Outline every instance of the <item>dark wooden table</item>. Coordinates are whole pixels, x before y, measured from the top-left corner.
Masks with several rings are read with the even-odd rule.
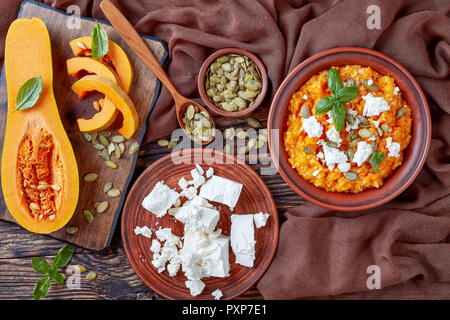
[[[69,289],[64,285],[53,285],[45,299],[163,299],[152,291],[141,281],[132,268],[125,253],[120,235],[120,223],[118,223],[110,247],[102,251],[97,252],[77,247],[74,255],[70,264],[79,264],[84,266],[90,271],[97,271],[98,277],[93,281],[86,281],[82,275],[80,289]],[[65,243],[48,236],[33,234],[12,223],[0,221],[0,299],[32,299],[34,284],[42,276],[35,272],[31,264],[31,257],[40,256],[45,258],[50,262]],[[283,215],[286,210],[300,204],[305,201],[291,190],[278,174],[261,176],[275,199],[281,223],[284,219]],[[160,147],[154,142],[141,147],[135,172],[134,179],[150,164],[170,152],[166,147]],[[249,128],[245,119],[235,119],[216,117],[217,128],[222,130],[231,126],[238,128]],[[243,293],[238,299],[258,299],[262,298],[255,286]],[[259,110],[252,115],[265,125],[266,114]],[[250,165],[258,172],[262,165],[259,163]]]

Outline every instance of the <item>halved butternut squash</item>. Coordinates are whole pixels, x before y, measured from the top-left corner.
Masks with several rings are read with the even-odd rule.
[[[127,55],[119,45],[113,41],[109,39],[109,50],[107,55],[102,59],[106,61],[110,61],[114,67],[117,73],[120,80],[120,85],[125,92],[128,93],[132,83],[133,75],[132,67]],[[71,41],[70,46],[74,55],[77,56],[84,56],[88,54],[91,55],[91,37],[81,37]]]
[[[19,18],[11,24],[6,37],[4,65],[7,85],[8,101],[7,123],[2,156],[1,175],[3,195],[9,211],[20,225],[34,233],[50,233],[63,227],[71,218],[77,205],[79,190],[79,180],[77,164],[72,147],[60,118],[54,96],[52,83],[53,77],[51,46],[49,35],[45,25],[39,18]],[[38,100],[31,108],[21,111],[15,111],[17,94],[22,85],[29,79],[41,75],[43,82],[43,88]]]
[[[88,119],[79,118],[77,121],[80,131],[85,132],[91,132],[104,130],[111,126],[115,121],[119,113],[119,111],[109,99],[105,98],[106,99],[99,99],[98,101],[101,108],[97,109],[98,113],[95,114],[92,118]]]
[[[126,93],[116,84],[112,81],[106,78],[96,75],[87,75],[76,82],[72,85],[72,89],[79,97],[83,97],[88,91],[97,91],[105,95],[123,115],[123,122],[122,126],[118,131],[128,139],[132,136],[137,129],[139,124],[139,118],[137,112],[133,103]]]
[[[96,59],[85,57],[74,57],[76,58],[71,58],[66,61],[67,68],[68,74],[75,77],[83,70],[91,74],[96,74],[107,78],[116,83],[120,83],[119,79],[116,72],[106,63]]]

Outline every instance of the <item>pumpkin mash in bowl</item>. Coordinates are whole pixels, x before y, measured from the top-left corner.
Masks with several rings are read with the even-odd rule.
[[[344,65],[321,71],[308,79],[290,99],[284,134],[284,145],[290,165],[306,180],[325,191],[357,193],[370,188],[379,188],[383,182],[402,162],[404,152],[411,140],[411,109],[404,100],[400,90],[391,76],[380,74],[370,67],[355,65]]]

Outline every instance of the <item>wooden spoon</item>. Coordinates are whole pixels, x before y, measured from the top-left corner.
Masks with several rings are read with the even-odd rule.
[[[180,126],[188,137],[192,139],[191,135],[186,129],[185,125],[182,120],[183,116],[189,105],[194,105],[201,111],[206,112],[210,117],[212,134],[210,140],[201,142],[194,141],[196,142],[205,145],[209,143],[214,139],[215,129],[215,125],[212,117],[204,107],[193,101],[183,96],[179,93],[158,61],[138,33],[122,13],[108,0],[103,0],[100,5],[101,8],[105,15],[116,30],[123,39],[143,62],[144,62],[155,75],[164,85],[168,89],[174,100],[176,108],[177,119]]]

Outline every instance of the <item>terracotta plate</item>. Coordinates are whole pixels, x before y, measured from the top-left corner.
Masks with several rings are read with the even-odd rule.
[[[240,162],[235,158],[217,151],[196,149],[189,149],[168,155],[154,163],[143,172],[131,189],[124,207],[122,221],[122,236],[129,261],[136,272],[146,285],[159,294],[169,299],[212,299],[211,293],[217,289],[223,290],[223,299],[229,299],[238,296],[254,284],[262,275],[268,267],[275,253],[278,240],[279,223],[275,203],[266,185],[256,172],[249,166]],[[234,264],[235,258],[230,245],[230,276],[226,278],[202,278],[206,285],[201,295],[192,298],[184,283],[187,280],[181,269],[175,277],[169,277],[167,270],[159,274],[151,263],[153,253],[149,250],[152,240],[157,237],[152,233],[152,239],[135,235],[134,230],[136,226],[147,226],[153,229],[168,227],[172,228],[172,232],[179,236],[183,236],[183,224],[167,214],[162,218],[157,218],[141,206],[144,197],[149,194],[158,181],[163,181],[170,187],[181,191],[178,185],[178,180],[182,177],[191,180],[190,172],[194,167],[194,163],[201,164],[205,171],[212,166],[215,174],[244,184],[238,203],[232,213],[243,214],[256,213],[260,211],[271,214],[265,227],[255,229],[256,251],[256,257],[253,269]],[[217,227],[222,229],[224,234],[229,236],[231,211],[226,205],[212,202],[216,207],[220,207],[221,217]]]

